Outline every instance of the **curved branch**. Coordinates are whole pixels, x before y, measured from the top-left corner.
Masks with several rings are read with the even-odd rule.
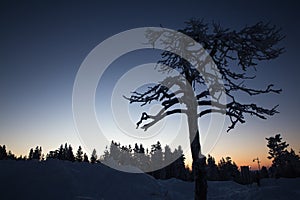
[[[273,84],[269,84],[266,88],[267,89],[261,90],[249,88],[244,87],[246,86],[240,84],[236,84],[229,80],[226,80],[230,83],[228,84],[223,84],[229,89],[227,89],[229,92],[234,91],[242,91],[246,93],[251,96],[262,94],[269,93],[276,93],[278,94],[282,92],[282,89],[276,89],[272,88],[275,86]]]
[[[145,112],[143,112],[139,122],[137,122],[137,127],[135,128],[138,128],[143,121],[150,119],[154,120],[148,123],[143,125],[141,128],[145,130],[143,131],[147,131],[147,129],[155,124],[165,117],[169,115],[175,114],[178,113],[187,113],[187,111],[183,109],[176,109],[169,111],[163,112],[163,108],[158,114],[154,116],[150,115]]]
[[[198,105],[201,106],[212,106],[222,109],[226,109],[226,108],[231,106],[233,103],[234,102],[229,103],[225,105],[226,104],[222,104],[217,101],[205,100],[200,100],[202,101],[198,101]]]
[[[203,111],[201,111],[198,115],[198,117],[202,117],[208,114],[215,113],[225,114],[225,115],[233,117],[237,119],[242,123],[246,122],[245,121],[242,116],[239,116],[236,114],[235,113],[224,110],[214,109],[207,109]]]
[[[206,90],[200,93],[201,94],[196,95],[196,97],[199,101],[200,98],[206,97],[210,95],[209,90]]]
[[[210,105],[216,107],[217,107],[217,109],[213,108],[202,111],[198,114],[198,117],[202,117],[208,114],[213,113],[218,113],[227,115],[230,118],[231,124],[228,128],[227,132],[228,132],[235,127],[235,126],[238,122],[243,123],[245,122],[244,117],[245,114],[248,114],[256,116],[262,119],[266,119],[266,115],[267,115],[271,116],[279,112],[275,109],[279,106],[278,105],[272,108],[273,109],[268,109],[260,107],[255,104],[241,104],[236,102],[232,102],[225,105],[217,102],[207,101],[202,101],[198,103],[205,106]]]
[[[148,87],[148,90],[142,93],[135,91],[131,93],[133,94],[129,97],[123,96],[127,101],[128,99],[130,103],[142,103],[141,106],[145,106],[148,102],[149,105],[152,101],[161,101],[159,102],[166,100],[163,104],[167,104],[162,106],[165,106],[175,99],[177,95],[182,94],[185,92],[185,84],[181,79],[183,78],[181,76],[177,76],[173,77],[167,77],[160,83],[152,87]],[[169,90],[175,85],[179,86],[180,87],[176,91],[172,92]]]

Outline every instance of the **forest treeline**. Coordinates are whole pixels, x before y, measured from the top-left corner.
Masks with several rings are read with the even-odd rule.
[[[109,147],[107,147],[101,156],[98,156],[95,148],[89,158],[80,145],[75,153],[71,145],[66,143],[61,145],[58,149],[50,151],[45,155],[42,151],[42,147],[38,146],[30,149],[28,156],[15,156],[12,152],[7,150],[5,145],[0,145],[0,160],[36,160],[43,161],[49,159],[55,159],[73,162],[86,162],[94,164],[104,164],[112,161],[119,165],[129,166],[134,166],[139,168],[158,179],[164,179],[175,178],[187,181],[193,181],[193,173],[185,164],[185,156],[180,145],[173,150],[166,144],[163,148],[159,141],[155,144],[151,145],[151,149],[146,148],[141,144],[129,145],[125,145],[112,141]],[[206,176],[208,180],[233,180],[240,183],[248,183],[254,181],[257,174],[261,178],[300,177],[300,156],[296,154],[293,149],[288,150],[289,144],[282,140],[280,133],[272,137],[266,138],[269,150],[269,154],[268,158],[272,160],[272,165],[268,168],[264,166],[260,169],[259,173],[254,174],[246,165],[239,168],[233,160],[229,157],[222,158],[217,164],[215,158],[210,155],[207,156],[206,171]]]

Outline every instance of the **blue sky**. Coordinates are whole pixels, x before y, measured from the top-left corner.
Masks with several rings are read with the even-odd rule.
[[[298,66],[299,22],[299,6],[295,3],[291,3],[251,1],[169,1],[164,2],[154,1],[143,3],[139,1],[129,1],[125,3],[121,1],[112,1],[104,3],[97,1],[76,1],[72,2],[66,1],[29,1],[25,2],[11,1],[1,1],[0,12],[0,92],[0,144],[5,144],[17,154],[27,154],[29,149],[37,145],[42,145],[46,153],[51,149],[55,149],[62,143],[69,142],[76,148],[82,143],[77,134],[72,112],[72,90],[77,71],[84,59],[94,47],[107,38],[122,31],[134,28],[148,26],[162,26],[173,29],[183,28],[185,21],[192,17],[203,18],[208,22],[214,20],[229,28],[238,29],[246,25],[250,25],[262,20],[280,26],[286,37],[282,43],[287,51],[275,61],[259,63],[257,77],[253,84],[263,87],[270,82],[283,89],[282,95],[263,96],[256,99],[259,103],[269,106],[280,104],[279,110],[280,114],[265,121],[249,117],[247,124],[239,126],[228,134],[223,132],[217,145],[210,153],[217,157],[230,155],[235,160],[242,164],[251,163],[252,156],[259,156],[265,159],[267,152],[264,138],[281,132],[283,137],[298,153],[300,137],[298,132],[300,128],[298,115],[299,111],[300,94],[298,89],[299,81],[298,75],[300,71]],[[119,59],[111,67],[99,88],[103,87],[109,93],[110,89],[106,85],[114,85],[114,81],[133,66],[144,63],[153,62],[158,53],[143,53],[135,52]],[[97,101],[96,107],[101,108],[101,103]]]

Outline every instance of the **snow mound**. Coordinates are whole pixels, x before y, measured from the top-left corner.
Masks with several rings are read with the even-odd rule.
[[[165,199],[165,195],[160,184],[153,177],[143,174],[132,174],[118,171],[101,164],[80,163],[55,160],[48,160],[44,162],[28,161],[0,161],[0,178],[1,182],[0,191],[0,199],[28,199],[32,200],[39,199],[48,200],[60,199],[65,200],[69,199],[80,200],[97,200],[124,199],[154,199],[156,200]]]
[[[156,180],[148,175],[140,173],[127,173],[115,170],[102,164],[96,164],[82,163],[54,160],[48,160],[44,162],[30,161],[15,161],[8,160],[4,161],[0,161],[0,200],[41,200],[70,200],[117,200],[122,199],[141,200],[193,200],[194,183],[190,182],[185,182],[177,179],[161,180]],[[208,182],[208,200],[229,200],[233,199],[240,200],[269,200],[300,199],[300,178],[294,179],[283,179],[265,179],[261,180],[261,188],[255,184],[249,185],[241,185],[231,181],[220,181]]]
[[[208,181],[208,200],[273,200],[279,200],[296,199],[300,199],[300,178],[288,179],[281,178],[279,179],[261,179],[261,187],[258,187],[255,183],[251,185],[241,185],[232,181]],[[169,199],[176,200],[193,200],[194,184],[189,182],[185,182],[180,180],[174,179],[168,180],[159,180],[160,184],[164,186],[167,190],[167,195]]]

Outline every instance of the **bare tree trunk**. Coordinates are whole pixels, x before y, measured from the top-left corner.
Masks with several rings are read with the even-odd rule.
[[[190,136],[191,146],[192,160],[193,158],[192,169],[193,171],[195,184],[194,197],[195,200],[206,200],[207,198],[207,188],[206,171],[205,167],[206,163],[206,158],[201,153],[201,149],[199,137],[198,121],[197,110],[197,106],[195,110],[195,107],[187,106],[189,111],[188,114],[189,136]]]

